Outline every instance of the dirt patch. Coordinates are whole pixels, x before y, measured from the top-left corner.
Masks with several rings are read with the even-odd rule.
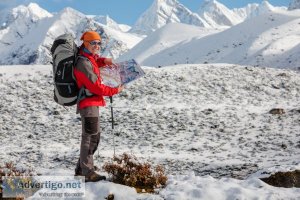
[[[295,170],[297,171],[287,172],[278,172],[274,174],[267,178],[262,178],[260,179],[270,185],[277,187],[291,188],[293,187],[300,188],[300,170]]]

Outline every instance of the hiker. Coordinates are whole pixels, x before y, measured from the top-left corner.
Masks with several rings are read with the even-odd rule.
[[[109,87],[101,83],[100,72],[99,67],[110,67],[113,63],[111,58],[106,58],[98,56],[101,46],[101,37],[96,31],[88,31],[82,34],[81,40],[84,41],[79,50],[79,56],[74,70],[74,74],[79,88],[84,87],[85,89],[85,98],[79,102],[78,110],[81,116],[82,128],[82,134],[80,150],[80,154],[75,171],[75,176],[85,176],[85,182],[94,182],[107,179],[95,172],[96,168],[93,161],[93,155],[97,149],[100,140],[99,109],[100,106],[105,106],[105,101],[103,96],[112,96],[122,91],[124,86],[120,86],[116,88]]]

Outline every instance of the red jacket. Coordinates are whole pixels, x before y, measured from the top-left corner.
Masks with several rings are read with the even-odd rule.
[[[79,110],[89,106],[106,106],[103,96],[112,96],[118,93],[118,88],[112,88],[102,84],[101,81],[100,72],[99,67],[104,67],[105,63],[104,62],[105,58],[99,57],[98,55],[94,55],[81,51],[80,52],[80,56],[74,68],[74,75],[76,79],[78,87],[80,88],[83,86],[85,87],[85,91],[89,96],[80,101],[79,106]]]

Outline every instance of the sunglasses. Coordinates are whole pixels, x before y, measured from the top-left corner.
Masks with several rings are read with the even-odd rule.
[[[91,41],[90,44],[94,46],[96,45],[101,46],[102,43],[100,42],[95,41]]]

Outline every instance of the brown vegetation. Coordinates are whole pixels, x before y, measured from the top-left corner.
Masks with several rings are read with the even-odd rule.
[[[136,188],[137,192],[154,192],[154,189],[166,186],[167,179],[164,169],[160,164],[152,168],[150,163],[142,163],[138,162],[135,156],[124,153],[120,156],[115,157],[112,162],[106,163],[103,167],[104,170],[109,173],[112,177],[112,181],[116,183],[125,185]]]
[[[22,169],[17,169],[13,163],[12,162],[8,162],[10,163],[6,163],[4,166],[0,166],[0,185],[2,185],[2,177],[4,176],[9,177],[26,176],[30,176],[32,172]],[[23,200],[24,198],[25,197],[8,198],[3,198],[2,193],[2,187],[0,187],[0,200]]]

